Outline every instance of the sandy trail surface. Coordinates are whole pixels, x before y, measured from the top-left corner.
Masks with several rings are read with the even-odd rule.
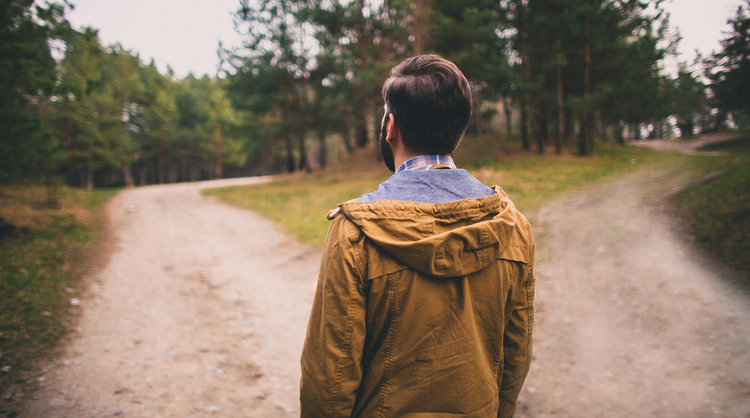
[[[82,297],[80,321],[62,356],[46,366],[42,386],[24,416],[35,417],[184,417],[188,416],[281,417],[298,415],[299,358],[317,274],[319,253],[294,241],[267,220],[199,194],[200,188],[255,181],[260,179],[236,179],[225,181],[146,187],[125,191],[112,200],[108,208],[114,248],[108,265],[89,279],[88,296]]]
[[[299,357],[321,254],[294,241],[267,220],[200,195],[198,189],[222,183],[143,187],[121,193],[109,205],[114,250],[106,267],[89,278],[89,294],[82,299],[80,324],[61,355],[45,367],[42,386],[24,416],[35,417],[184,417],[188,416],[281,417],[298,415]],[[531,217],[537,241],[537,311],[535,359],[519,402],[518,417],[750,417],[750,303],[744,289],[733,285],[721,268],[697,253],[664,210],[664,194],[691,179],[688,175],[644,168],[635,174],[587,187],[553,201]]]
[[[564,196],[546,206],[533,218],[537,243],[537,328],[532,367],[521,395],[518,417],[750,417],[750,303],[747,292],[730,273],[695,250],[689,237],[668,213],[664,196],[681,184],[690,183],[691,177],[685,173],[643,169],[633,175],[595,185]]]
[[[700,151],[699,148],[712,143],[720,142],[735,138],[742,135],[734,132],[724,132],[720,133],[698,136],[692,139],[665,139],[628,141],[632,145],[656,150],[666,152],[677,152],[689,155],[718,156],[723,156],[728,155],[724,152],[718,151]]]

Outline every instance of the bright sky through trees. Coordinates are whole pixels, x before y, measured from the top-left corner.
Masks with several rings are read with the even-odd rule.
[[[727,24],[727,20],[734,17],[737,9],[742,2],[741,0],[672,0],[665,3],[665,7],[670,13],[671,26],[679,28],[682,38],[679,47],[681,61],[691,63],[696,56],[695,49],[699,50],[704,57],[709,55],[713,52],[721,49],[720,40],[724,38],[724,32],[731,30]]]
[[[152,57],[161,71],[165,71],[168,64],[179,78],[193,72],[197,77],[204,74],[215,75],[218,63],[217,47],[220,40],[226,45],[239,45],[241,39],[234,30],[230,12],[236,10],[240,0],[71,0],[76,9],[68,14],[69,19],[76,28],[87,25],[98,29],[102,44],[107,45],[119,42],[127,49],[140,53],[141,58],[148,63]],[[666,6],[671,14],[671,26],[679,28],[683,38],[679,48],[682,53],[680,60],[692,63],[696,48],[705,56],[720,48],[719,40],[723,38],[723,31],[730,29],[726,24],[727,19],[733,16],[742,0],[667,0]]]
[[[160,71],[165,72],[168,64],[180,79],[190,72],[199,77],[205,74],[215,76],[219,62],[217,51],[219,40],[226,45],[239,46],[241,37],[234,30],[231,13],[238,8],[240,0],[69,0],[76,8],[66,15],[74,27],[90,26],[99,30],[99,36],[103,45],[122,44],[123,48],[140,54],[141,59],[147,63],[153,58]]]

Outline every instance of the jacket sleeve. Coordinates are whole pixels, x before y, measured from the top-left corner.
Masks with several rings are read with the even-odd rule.
[[[503,341],[504,355],[503,361],[504,365],[499,390],[499,401],[498,418],[509,418],[514,416],[517,401],[520,391],[529,370],[532,357],[532,334],[534,318],[534,306],[535,284],[534,268],[535,248],[531,237],[530,250],[530,262],[526,264],[521,264],[518,282],[514,284],[514,307],[504,333]]]
[[[335,217],[329,229],[324,248],[316,290],[301,359],[301,374],[300,397],[302,418],[339,417],[350,417],[356,398],[356,393],[362,377],[362,357],[365,335],[366,296],[361,271],[361,255],[355,241],[361,232],[343,216]]]

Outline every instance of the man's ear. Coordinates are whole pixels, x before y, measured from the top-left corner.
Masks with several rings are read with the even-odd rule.
[[[398,126],[395,121],[394,115],[391,112],[388,116],[388,120],[386,130],[387,130],[386,137],[386,141],[391,144],[392,139],[400,136],[400,132]]]

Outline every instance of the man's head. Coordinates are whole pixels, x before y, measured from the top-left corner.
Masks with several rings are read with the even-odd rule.
[[[472,108],[471,91],[468,81],[458,68],[451,62],[434,55],[421,55],[405,60],[391,70],[391,75],[384,83],[382,91],[386,106],[386,115],[383,122],[384,128],[387,123],[388,115],[392,113],[404,144],[413,154],[452,154],[458,146],[469,123]],[[381,148],[386,147],[383,134],[381,131]]]

